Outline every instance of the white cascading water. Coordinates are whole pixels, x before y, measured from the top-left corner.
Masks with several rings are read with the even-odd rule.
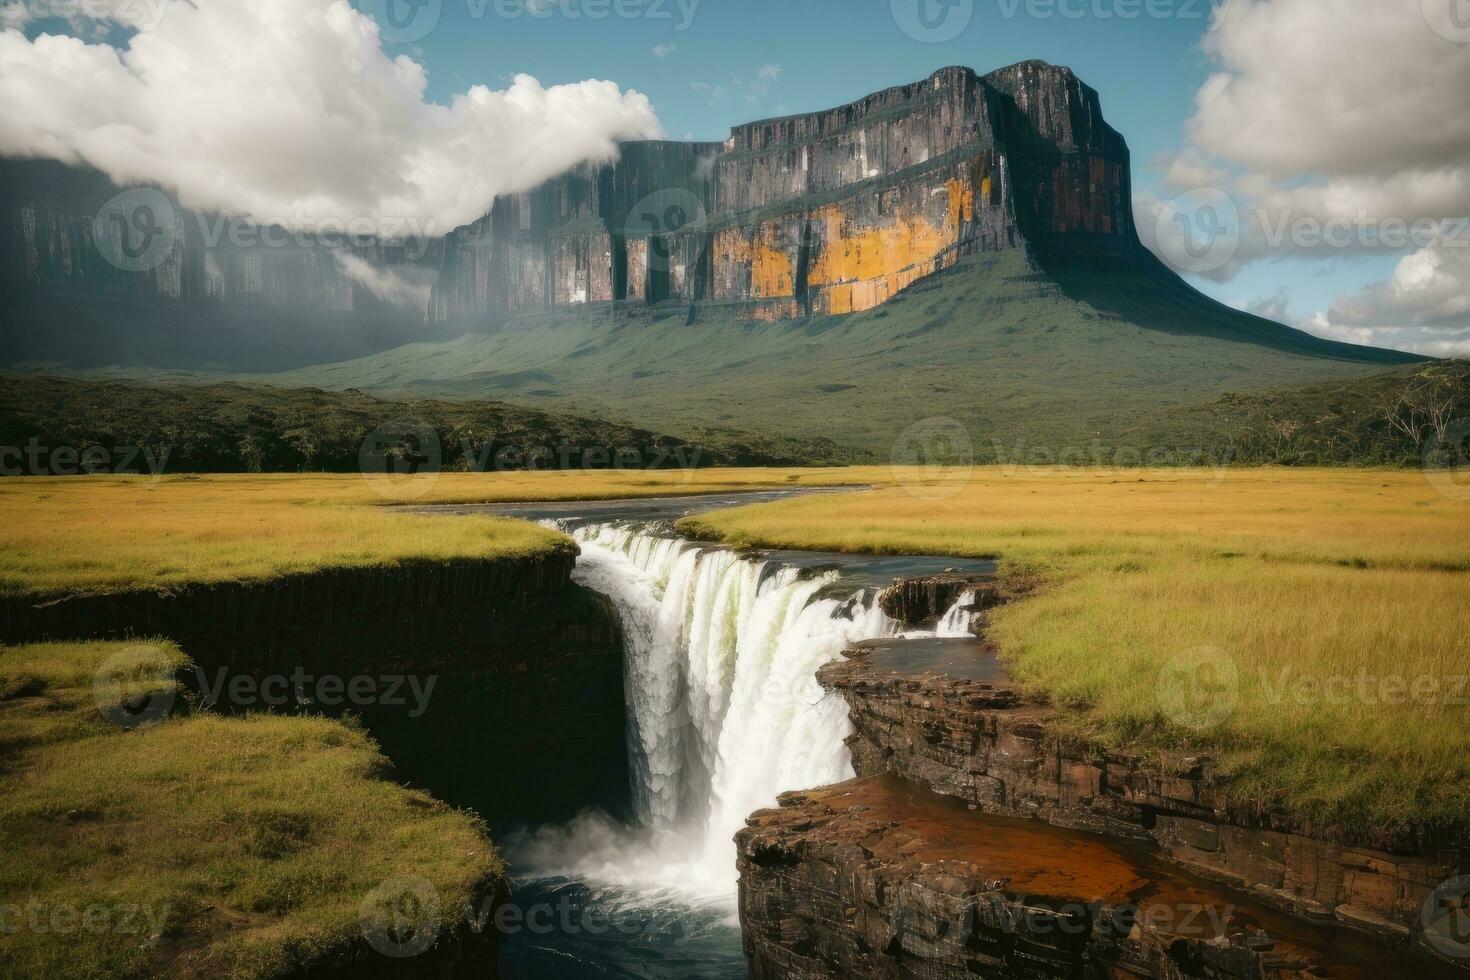
[[[973,615],[973,607],[976,596],[974,590],[966,590],[941,619],[937,627],[935,635],[942,638],[973,638],[971,630]]]
[[[542,871],[642,888],[666,889],[689,898],[729,901],[736,879],[732,838],[751,812],[774,804],[779,792],[839,782],[854,776],[844,738],[851,731],[845,703],[816,684],[815,672],[859,640],[898,634],[898,628],[864,592],[844,601],[816,595],[838,578],[835,572],[803,576],[797,569],[626,527],[597,525],[574,532],[583,552],[573,576],[579,583],[609,597],[619,609],[625,634],[630,758],[639,831],[631,833],[602,818],[585,817],[558,831],[543,832],[522,846],[525,860]]]

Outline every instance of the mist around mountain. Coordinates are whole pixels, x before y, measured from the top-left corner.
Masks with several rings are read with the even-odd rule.
[[[1170,460],[1280,454],[1256,429],[1274,424],[1271,410],[1220,412],[1221,398],[1262,406],[1304,386],[1340,386],[1346,403],[1358,404],[1358,381],[1423,364],[1418,356],[1333,342],[1207,300],[1141,245],[1133,220],[1129,148],[1104,119],[1098,95],[1066,68],[1027,61],[986,75],[955,67],[830,110],[740,125],[725,143],[626,143],[618,161],[583,164],[528,193],[502,196],[481,220],[440,238],[318,237],[175,207],[158,187],[119,191],[98,174],[40,161],[5,161],[0,204],[11,220],[0,241],[4,328],[0,367],[149,379],[232,379],[396,397],[499,402],[689,438],[717,429],[741,446],[768,437],[759,459],[889,458],[923,442],[978,461],[1036,457],[1128,460],[1145,451]],[[1328,461],[1400,459],[1405,445],[1367,433],[1316,454]],[[1306,413],[1316,398],[1282,400]]]

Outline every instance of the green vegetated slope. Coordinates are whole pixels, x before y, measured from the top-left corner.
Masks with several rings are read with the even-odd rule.
[[[437,443],[437,463],[446,469],[607,467],[618,463],[618,451],[630,450],[629,467],[780,465],[848,462],[855,454],[820,440],[755,436],[740,432],[702,430],[679,438],[666,428],[641,429],[555,411],[527,409],[492,401],[387,401],[362,394],[244,384],[145,384],[95,379],[80,380],[21,374],[0,375],[0,446],[23,450],[33,441],[45,449],[98,447],[108,453],[103,469],[145,467],[151,460],[139,454],[126,463],[115,450],[124,447],[146,447],[154,463],[171,472],[353,472],[363,465],[361,453],[369,436],[392,443],[432,428]],[[57,474],[80,465],[80,458],[44,456],[36,467],[13,455],[0,464]],[[427,449],[420,439],[412,449],[423,457]]]
[[[381,885],[411,876],[429,883],[446,911],[474,903],[497,884],[505,869],[480,820],[390,780],[387,761],[362,730],[326,718],[259,715],[224,717],[208,713],[165,717],[186,704],[174,675],[190,665],[184,654],[166,640],[0,647],[0,892],[11,920],[0,934],[0,975],[11,977],[272,977],[366,951],[360,917]]]
[[[686,310],[604,312],[517,323],[511,330],[444,343],[411,345],[371,357],[272,377],[276,383],[416,393],[454,398],[493,397],[651,426],[716,425],[801,437],[820,436],[887,458],[896,436],[918,420],[952,417],[967,427],[981,461],[1044,447],[1055,452],[1100,440],[1105,446],[1195,446],[1229,441],[1230,432],[1198,431],[1209,414],[1181,413],[1232,392],[1257,393],[1396,370],[1417,360],[1407,355],[1331,343],[1213,304],[1170,275],[1047,275],[1016,251],[968,258],[954,269],[922,281],[879,308],[849,316],[766,323],[739,320],[730,312],[703,306],[690,325]]]

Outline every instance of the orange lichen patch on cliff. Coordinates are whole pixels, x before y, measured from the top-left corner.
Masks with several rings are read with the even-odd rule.
[[[794,298],[790,297],[782,299],[761,301],[753,305],[749,310],[742,314],[743,318],[764,322],[775,322],[799,318],[805,314],[804,305]]]
[[[958,178],[951,178],[946,184],[949,207],[949,227],[957,232],[963,223],[973,219],[975,196],[974,186]],[[988,185],[989,177],[984,179]]]
[[[789,249],[783,246],[780,226],[776,224],[762,225],[752,236],[733,230],[717,233],[714,242],[714,260],[716,271],[716,297],[723,299],[762,299],[790,297],[795,293],[794,261]],[[749,270],[749,294],[741,296],[745,270]]]
[[[807,281],[814,292],[813,311],[834,314],[858,312],[876,307],[921,278],[954,264],[965,228],[975,221],[978,209],[994,203],[990,161],[982,156],[955,170],[949,178],[909,190],[917,193],[883,192],[877,209],[883,218],[863,225],[851,201],[818,207],[807,219],[818,231]],[[751,232],[727,230],[714,235],[714,293],[718,299],[769,300],[795,296],[796,287],[796,230],[789,217],[763,223]],[[767,303],[741,315],[756,319],[776,319],[775,308]]]
[[[849,231],[849,216],[836,206],[823,207],[813,218],[825,228],[824,245],[811,271],[812,285],[825,288],[827,312],[834,314],[857,312],[877,306],[922,276],[935,272],[937,260],[957,242],[962,225],[958,216],[973,212],[973,192],[955,179],[944,186],[950,198],[947,220],[939,227],[920,213],[899,214],[889,224]]]
[[[753,247],[751,242],[742,231],[735,229],[728,229],[715,233],[713,242],[714,258],[717,267],[731,266],[751,262],[753,257]]]
[[[795,278],[791,259],[785,252],[762,241],[754,246],[751,287],[752,298],[783,297],[792,295],[795,288]]]
[[[841,314],[859,312],[881,305],[898,293],[920,279],[950,264],[944,257],[936,257],[932,261],[901,270],[876,279],[834,285],[826,289],[826,301],[822,306],[823,311],[829,314]]]

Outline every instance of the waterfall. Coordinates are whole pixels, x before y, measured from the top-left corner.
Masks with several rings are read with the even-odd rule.
[[[629,725],[628,740],[639,841],[629,841],[604,822],[588,817],[556,837],[541,836],[532,860],[587,877],[656,884],[708,896],[733,894],[735,878],[732,837],[752,811],[774,804],[779,792],[839,782],[854,776],[843,738],[851,732],[845,703],[816,684],[815,672],[857,641],[898,633],[897,625],[877,608],[870,590],[841,599],[821,594],[839,578],[837,572],[805,573],[789,566],[626,526],[594,525],[573,532],[583,551],[573,576],[579,583],[609,597],[619,609],[624,629]]]
[[[976,598],[975,590],[966,590],[941,619],[936,630],[936,636],[946,638],[972,638],[971,626],[974,613],[973,609]]]

